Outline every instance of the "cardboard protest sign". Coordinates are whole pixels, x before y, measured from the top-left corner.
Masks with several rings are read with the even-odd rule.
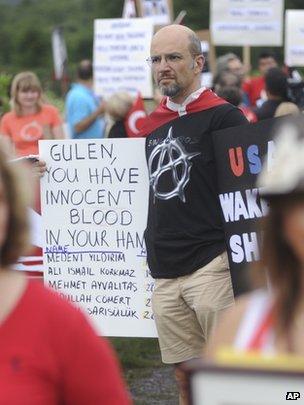
[[[286,65],[291,66],[304,66],[304,10],[286,10],[285,23],[285,61]]]
[[[212,40],[214,45],[257,46],[278,46],[282,45],[283,4],[283,0],[215,0],[211,0],[210,5],[210,21]]]
[[[223,213],[227,245],[234,291],[237,296],[248,288],[247,271],[247,264],[260,259],[259,236],[256,229],[257,221],[267,214],[268,204],[259,198],[259,191],[255,185],[257,177],[261,170],[264,160],[270,170],[275,146],[271,138],[273,129],[283,118],[263,120],[255,124],[250,124],[214,132],[213,137],[219,189],[219,197]]]
[[[39,143],[40,155],[47,163],[47,172],[41,182],[41,190],[45,283],[56,290],[70,301],[82,307],[90,316],[100,333],[109,336],[122,336],[155,337],[156,334],[151,307],[151,295],[154,285],[146,264],[146,254],[143,234],[146,224],[148,197],[148,177],[144,149],[145,139],[106,139],[102,140],[85,140],[43,141]]]
[[[128,19],[99,19],[94,21],[94,46],[93,50],[94,76],[94,87],[96,94],[103,97],[107,97],[115,92],[124,91],[136,95],[139,90],[144,98],[151,98],[153,94],[151,71],[145,60],[149,55],[149,49],[153,31],[153,23],[152,19],[146,18],[132,18]]]

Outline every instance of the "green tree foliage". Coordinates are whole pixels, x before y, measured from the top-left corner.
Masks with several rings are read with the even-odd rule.
[[[186,10],[187,14],[183,22],[188,26],[195,30],[205,29],[209,28],[209,14],[210,4],[209,6],[210,0],[173,0],[174,8],[174,13],[176,17],[181,10]]]
[[[0,74],[0,118],[5,112],[9,111],[9,88],[11,81],[12,77],[10,75],[4,74]]]
[[[63,27],[68,53],[70,72],[73,72],[73,68],[80,59],[92,56],[93,22],[95,18],[119,18],[122,12],[124,0],[0,0],[1,11],[0,16],[0,37],[1,41],[0,54],[0,70],[15,73],[20,70],[31,69],[50,78],[53,68],[51,44],[51,33],[53,28],[58,25]],[[188,11],[183,23],[196,30],[209,28],[209,12],[210,0],[172,0],[174,7],[174,17],[183,9]],[[303,9],[304,5],[303,0],[285,0],[285,8]],[[252,53],[254,58],[259,49],[255,49]]]
[[[53,67],[51,43],[51,37],[52,29],[56,26],[63,26],[69,60],[72,66],[82,58],[92,57],[93,22],[95,18],[119,18],[122,12],[123,0],[115,0],[111,1],[99,0],[18,0],[11,1],[7,0],[0,0],[1,11],[0,16],[0,36],[1,40],[0,55],[0,62],[1,70],[15,73],[20,70],[31,69],[51,76]]]

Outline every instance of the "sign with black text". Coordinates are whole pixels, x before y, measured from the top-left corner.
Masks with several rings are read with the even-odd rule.
[[[107,98],[116,92],[127,92],[135,96],[140,91],[144,98],[152,98],[153,94],[151,71],[146,61],[150,51],[150,44],[153,32],[153,22],[151,18],[130,18],[128,19],[98,19],[94,21],[94,44],[93,49],[94,71],[94,89],[97,95]]]
[[[124,139],[41,141],[39,156],[47,162],[47,172],[41,182],[44,271],[45,283],[56,290],[61,295],[87,312],[101,334],[115,336],[155,337],[156,333],[151,306],[151,295],[154,285],[146,263],[146,253],[143,235],[146,224],[148,200],[148,177],[144,151],[145,139]]]

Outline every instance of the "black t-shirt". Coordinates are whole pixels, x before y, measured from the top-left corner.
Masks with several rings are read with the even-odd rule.
[[[218,197],[216,173],[211,135],[212,131],[249,123],[240,111],[230,104],[224,104],[209,109],[182,116],[164,124],[151,132],[146,141],[146,153],[149,170],[150,182],[148,221],[145,236],[148,264],[153,278],[174,278],[191,273],[208,263],[225,249],[224,235],[221,209]]]

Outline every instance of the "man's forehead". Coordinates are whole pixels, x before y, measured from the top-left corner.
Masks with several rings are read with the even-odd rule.
[[[169,36],[167,37],[159,36],[153,38],[151,44],[151,54],[161,54],[180,53],[184,53],[189,50],[189,39],[187,38],[182,38],[178,39],[177,37]]]

